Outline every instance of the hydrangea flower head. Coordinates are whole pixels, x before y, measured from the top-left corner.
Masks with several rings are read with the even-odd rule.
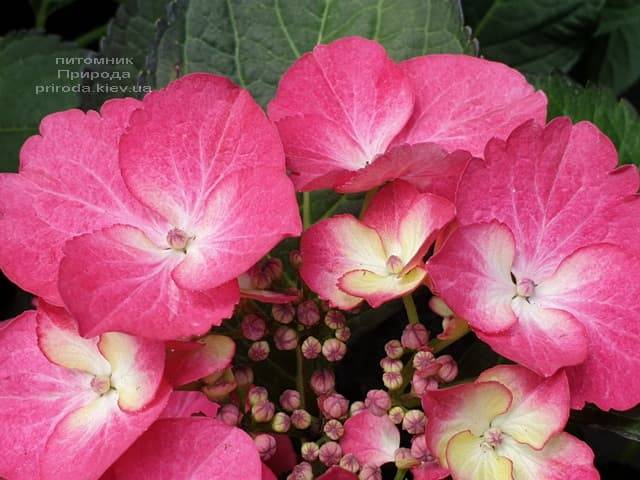
[[[441,197],[426,193],[421,193],[412,185],[403,181],[396,181],[382,188],[371,202],[361,221],[350,215],[339,215],[317,223],[303,233],[301,244],[302,262],[301,275],[310,288],[335,307],[349,310],[365,300],[374,307],[413,290],[422,282],[425,276],[423,257],[435,239],[436,232],[454,218],[454,208],[452,203]]]
[[[520,366],[498,366],[483,372],[476,382],[428,392],[423,398],[423,406],[428,417],[426,432],[427,443],[442,465],[449,469],[454,480],[587,480],[600,478],[593,464],[593,454],[586,444],[562,431],[568,418],[570,405],[568,381],[562,371],[546,379]]]
[[[553,375],[559,368],[566,367],[572,391],[572,406],[580,408],[587,402],[593,402],[603,409],[627,409],[640,402],[640,378],[626,373],[640,368],[640,309],[637,300],[640,295],[640,260],[636,254],[640,229],[640,203],[636,194],[639,183],[636,167],[617,167],[617,156],[614,146],[595,126],[584,121],[573,126],[569,119],[561,118],[544,127],[529,121],[513,132],[507,141],[492,140],[487,147],[484,160],[474,160],[462,178],[457,195],[458,222],[461,226],[451,234],[427,267],[434,288],[457,315],[465,320],[497,352],[545,376]]]
[[[529,85],[521,74],[501,64],[463,55],[431,55],[414,58],[397,64],[392,61],[379,43],[357,37],[347,37],[326,45],[320,45],[301,57],[282,77],[274,100],[268,106],[269,117],[276,123],[284,144],[288,167],[297,190],[304,191],[327,188],[345,192],[365,191],[394,179],[404,179],[427,191],[451,198],[459,176],[469,159],[469,154],[456,151],[461,149],[475,155],[480,154],[491,137],[503,138],[517,125],[530,118],[544,121],[546,114],[546,97]]]

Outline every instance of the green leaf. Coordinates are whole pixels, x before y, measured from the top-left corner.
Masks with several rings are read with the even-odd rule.
[[[165,15],[167,8],[167,0],[128,0],[118,8],[114,18],[110,23],[106,35],[101,42],[100,52],[87,72],[94,72],[104,75],[109,74],[111,78],[101,78],[86,83],[91,86],[91,91],[83,94],[83,107],[97,109],[106,99],[126,96],[141,97],[149,88],[147,84],[139,84],[139,79],[146,64],[146,58],[155,41],[157,25]],[[115,64],[102,64],[97,62],[107,61],[122,62]]]
[[[501,61],[528,73],[548,73],[555,70],[568,71],[579,59],[587,44],[605,0],[465,0],[464,7],[466,19],[474,30],[474,34],[479,40],[482,54],[490,59]]]
[[[590,86],[585,88],[562,76],[546,76],[544,77],[531,77],[530,81],[537,87],[545,91],[549,100],[549,118],[564,115],[571,117],[574,122],[585,120],[593,122],[612,140],[617,147],[621,164],[633,163],[640,166],[640,118],[632,105],[625,100],[618,101],[611,90],[603,87]]]
[[[176,0],[166,21],[159,29],[157,44],[149,63],[152,84],[159,87],[186,73],[197,71],[208,71],[224,75],[250,90],[261,104],[266,104],[272,97],[280,77],[295,59],[318,43],[326,43],[344,36],[358,35],[378,40],[387,48],[392,57],[398,60],[422,54],[439,52],[476,53],[476,47],[468,29],[464,28],[459,1],[449,0],[230,0]]]
[[[27,137],[36,133],[41,119],[50,113],[79,106],[80,79],[70,79],[71,72],[78,73],[82,67],[82,62],[65,65],[56,65],[56,59],[85,57],[86,52],[72,44],[61,42],[57,36],[46,36],[36,32],[18,32],[0,38],[0,104],[2,108],[0,119],[0,171],[16,171],[18,166],[18,153],[21,145]]]
[[[622,412],[614,411],[604,412],[592,406],[587,406],[584,410],[571,412],[570,421],[575,424],[585,425],[610,431],[633,441],[640,442],[640,407]]]

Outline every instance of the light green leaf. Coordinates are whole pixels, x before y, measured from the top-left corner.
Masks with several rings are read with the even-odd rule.
[[[42,117],[53,112],[79,106],[80,79],[70,79],[71,72],[78,73],[83,66],[82,62],[65,65],[56,65],[56,59],[85,57],[86,52],[72,44],[61,42],[57,36],[46,36],[36,32],[18,32],[0,38],[0,103],[2,110],[0,117],[0,171],[13,171],[17,169],[19,148],[27,137],[36,133]]]
[[[157,44],[149,63],[152,84],[159,87],[186,73],[197,71],[208,71],[224,75],[250,90],[261,104],[265,104],[273,95],[280,77],[295,59],[318,43],[325,43],[348,35],[358,35],[378,40],[387,48],[392,57],[398,60],[427,53],[446,52],[475,54],[476,47],[463,23],[459,1],[451,0],[233,0],[177,0],[172,5],[171,13],[159,29]]]
[[[615,144],[619,153],[620,163],[625,164],[633,163],[640,166],[640,118],[631,104],[624,100],[617,100],[612,91],[603,87],[590,86],[585,88],[562,76],[530,77],[530,79],[536,87],[545,91],[549,100],[549,119],[563,115],[571,117],[573,121],[588,120],[597,125]]]

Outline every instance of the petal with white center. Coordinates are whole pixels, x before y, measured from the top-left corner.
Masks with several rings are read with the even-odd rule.
[[[513,480],[513,466],[511,461],[504,456],[500,455],[491,447],[483,444],[483,439],[466,430],[455,435],[448,442],[446,450],[447,462],[453,478],[457,480]]]

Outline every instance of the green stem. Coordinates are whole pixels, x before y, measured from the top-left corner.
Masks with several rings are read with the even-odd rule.
[[[443,350],[452,344],[466,335],[471,330],[467,327],[468,328],[462,329],[458,332],[452,337],[446,340],[434,339],[428,344],[434,354],[439,352]]]
[[[301,402],[301,408],[304,409],[306,404],[305,399],[304,369],[302,350],[300,344],[296,349],[296,388],[300,394]]]
[[[419,323],[419,318],[415,303],[412,297],[411,293],[402,296],[405,309],[408,317],[409,323],[414,324]]]
[[[344,194],[345,195],[341,195],[337,201],[321,216],[320,220],[328,218],[333,215],[333,214],[338,208],[340,206],[348,199],[348,195]]]
[[[88,46],[92,44],[98,40],[106,34],[107,29],[106,25],[102,25],[82,35],[76,39],[76,43],[80,46],[84,47]]]
[[[36,14],[36,28],[41,29],[45,29],[47,17],[48,0],[43,0]]]
[[[303,192],[303,223],[304,229],[308,229],[311,224],[311,199],[310,192]]]
[[[373,188],[367,192],[363,201],[362,207],[360,213],[360,218],[361,220],[364,215],[364,214],[378,191],[378,188]]]
[[[407,471],[406,469],[398,469],[398,470],[394,478],[394,480],[404,480],[406,475]]]

